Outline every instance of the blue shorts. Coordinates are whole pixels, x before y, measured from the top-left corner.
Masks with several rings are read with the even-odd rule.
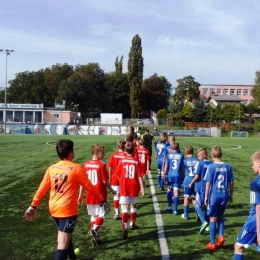
[[[248,217],[245,223],[239,233],[237,239],[236,244],[245,248],[247,248],[250,246],[256,246],[257,244],[256,224],[256,219],[254,214],[253,216],[248,216]]]
[[[196,192],[196,202],[195,203],[197,207],[202,208],[204,204],[204,199],[205,193],[203,192],[204,193],[198,192]]]
[[[196,198],[195,190],[194,189],[194,185],[192,188],[184,187],[184,197],[192,198]]]
[[[176,189],[174,190],[179,190],[181,186],[181,184],[177,182],[168,182],[168,187],[174,189],[172,190]]]
[[[226,206],[228,202],[228,197],[219,197],[217,198],[210,198],[208,202],[207,213],[210,217],[216,217],[224,214],[226,207]]]
[[[59,218],[53,217],[54,220],[56,224],[59,231],[66,233],[73,233],[74,229],[76,223],[77,215],[73,216],[64,218]]]
[[[163,169],[162,170],[162,165],[161,164],[157,164],[157,170],[161,172]]]

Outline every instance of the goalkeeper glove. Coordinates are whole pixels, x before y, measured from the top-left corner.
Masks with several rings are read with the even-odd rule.
[[[100,203],[100,207],[104,207],[105,214],[109,213],[110,209],[110,208],[107,202],[105,201],[104,201]]]
[[[29,208],[25,211],[25,215],[24,215],[27,220],[30,221],[31,221],[35,218],[36,218],[37,215],[36,208],[35,208],[31,206],[29,206]]]

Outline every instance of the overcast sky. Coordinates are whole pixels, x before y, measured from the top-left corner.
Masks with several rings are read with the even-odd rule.
[[[92,63],[96,61],[105,72],[114,71],[114,63],[116,56],[124,55],[123,66],[123,71],[127,73],[127,63],[132,38],[137,34],[141,37],[142,41],[144,64],[144,79],[149,77],[156,73],[160,76],[165,76],[172,85],[176,87],[176,80],[191,75],[202,84],[254,84],[255,72],[260,69],[260,32],[259,28],[260,20],[260,7],[259,0],[156,0],[28,0],[24,1],[18,0],[0,1],[0,49],[13,49],[14,53],[8,56],[8,80],[13,79],[16,73],[27,71],[35,71],[49,67],[57,63],[67,63],[71,65]],[[6,55],[2,52],[0,56],[0,86],[6,86]]]

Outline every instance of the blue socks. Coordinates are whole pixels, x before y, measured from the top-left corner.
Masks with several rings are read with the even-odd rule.
[[[177,211],[177,209],[179,202],[179,197],[175,196],[174,199],[174,207],[173,211]]]
[[[217,219],[218,223],[218,230],[219,236],[223,235],[224,233],[224,221],[223,217],[218,217],[218,221]]]
[[[66,249],[62,250],[58,250],[57,248],[55,255],[55,260],[66,260],[68,255],[68,250]]]
[[[172,206],[172,198],[173,194],[172,191],[167,191],[166,197],[167,197],[168,206]]]
[[[196,207],[196,212],[199,217],[200,221],[202,222],[202,224],[206,221],[204,216],[202,208],[198,207],[197,209]]]
[[[183,206],[184,218],[188,218],[188,211],[189,207],[187,206]]]
[[[211,244],[215,244],[215,240],[216,226],[216,222],[210,222],[209,226],[210,232],[210,242]]]
[[[233,258],[233,260],[243,260],[243,254],[240,254],[234,253]]]
[[[157,176],[158,183],[158,187],[161,188],[161,175],[159,173]]]

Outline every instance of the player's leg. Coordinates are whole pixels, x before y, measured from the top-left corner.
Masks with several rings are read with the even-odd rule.
[[[210,227],[209,234],[210,242],[206,245],[208,249],[212,251],[216,250],[216,244],[215,240],[216,232],[216,226],[217,216],[219,215],[218,211],[218,207],[215,202],[216,201],[210,201],[210,198],[209,200],[208,209],[208,213],[210,217],[210,221],[209,226]]]
[[[63,218],[53,218],[56,223],[58,229],[57,242],[57,249],[55,255],[55,260],[66,260],[68,256],[73,260],[76,260],[76,256],[74,252],[72,240],[71,239],[72,235],[75,225],[77,217],[78,216],[71,216],[73,217]]]
[[[130,202],[130,200],[129,196],[121,196],[120,199],[119,203],[123,206],[121,207],[122,211],[122,239],[127,239],[128,235],[128,210]]]
[[[203,194],[198,192],[196,194],[196,198],[195,202],[196,212],[201,222],[201,225],[199,233],[202,234],[204,233],[209,224],[208,223],[205,219],[205,218],[202,207],[203,206],[204,198]]]
[[[136,207],[137,197],[130,197],[130,227],[131,229],[135,229],[139,227],[136,224],[137,209]]]
[[[120,187],[118,186],[112,186],[112,189],[116,191],[117,193],[118,194],[114,195],[113,199],[114,215],[114,219],[119,220],[120,218],[119,206],[120,192],[119,194],[120,190]]]
[[[186,187],[184,187],[184,195],[183,210],[182,218],[186,220],[188,220],[188,213],[189,207],[190,193],[190,189]]]
[[[178,214],[178,210],[177,212],[179,203],[180,187],[180,183],[175,182],[173,186],[173,190],[174,194],[173,201],[174,203],[173,214],[176,215]]]
[[[172,209],[172,205],[173,191],[171,185],[171,183],[168,183],[167,191],[166,196],[168,206],[167,206],[166,210],[171,211]]]
[[[219,206],[218,210],[219,214],[217,219],[218,227],[218,238],[216,244],[219,248],[220,247],[224,245],[225,238],[224,237],[224,220],[223,215],[225,211],[227,203],[228,203],[228,198],[226,198],[219,201]]]
[[[163,187],[161,185],[162,179],[161,175],[162,165],[161,164],[157,164],[157,176],[158,186],[161,191]]]

